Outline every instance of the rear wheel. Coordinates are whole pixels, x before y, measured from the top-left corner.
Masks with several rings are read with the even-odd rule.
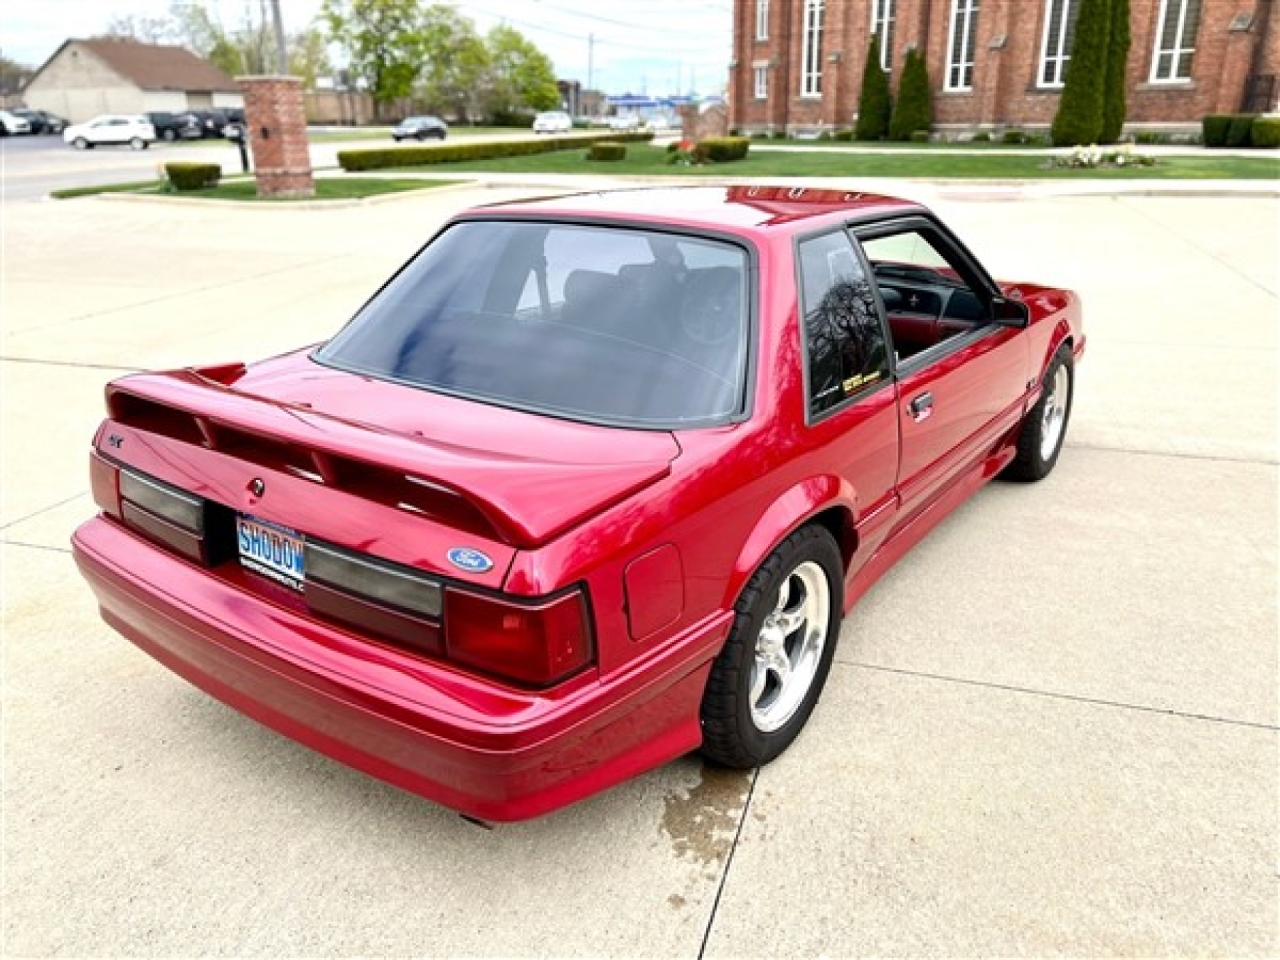
[[[174,142],[177,138],[177,132],[172,128],[166,128],[160,133],[163,139],[168,142]]]
[[[146,149],[148,145],[146,141],[139,137],[134,137],[129,140],[129,145],[133,150],[137,151]]]
[[[73,147],[78,150],[83,150],[87,149],[91,146],[85,137],[75,137],[72,142]]]
[[[710,759],[728,767],[749,768],[765,764],[783,752],[803,729],[820,695],[832,662],[841,618],[843,569],[840,553],[829,532],[811,525],[794,533],[777,548],[751,578],[735,606],[736,617],[728,639],[712,667],[700,712],[703,734],[702,752]]]
[[[1040,398],[1026,415],[1018,439],[1016,456],[1001,476],[1007,479],[1032,483],[1044,478],[1053,470],[1062,448],[1070,415],[1073,396],[1074,376],[1072,354],[1069,346],[1064,343],[1055,354],[1044,373]]]

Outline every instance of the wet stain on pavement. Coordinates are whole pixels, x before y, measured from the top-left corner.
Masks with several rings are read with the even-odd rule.
[[[727,770],[704,766],[700,771],[700,781],[686,792],[665,797],[661,829],[668,836],[677,855],[706,866],[723,860],[733,842],[740,817],[750,789],[752,772],[748,770]]]

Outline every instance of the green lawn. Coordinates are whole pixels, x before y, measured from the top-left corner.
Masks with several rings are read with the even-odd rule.
[[[463,182],[458,180],[392,179],[345,177],[341,178],[319,178],[315,180],[316,196],[309,198],[283,198],[264,202],[292,202],[296,200],[323,200],[358,199],[384,194],[428,189]],[[131,192],[140,194],[259,202],[255,181],[251,179],[237,179],[223,182],[215,187],[189,191],[167,192],[160,181],[68,189],[55,192],[51,195],[58,199],[112,192]]]
[[[1050,178],[1085,179],[1280,179],[1280,158],[1274,155],[1255,158],[1218,157],[1209,155],[1161,158],[1157,166],[1079,170],[1047,166],[1047,156],[1011,156],[994,151],[989,155],[959,155],[952,153],[887,155],[861,153],[757,151],[738,162],[697,167],[669,166],[663,148],[629,144],[627,158],[619,162],[588,162],[582,150],[571,150],[529,156],[433,165],[432,170],[617,175],[657,175],[734,177],[821,176],[892,177],[936,179],[994,179],[1025,180]]]

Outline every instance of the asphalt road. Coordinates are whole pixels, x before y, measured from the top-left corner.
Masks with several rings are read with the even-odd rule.
[[[530,192],[530,187],[454,189],[373,205],[322,210],[98,198],[7,207],[0,373],[0,573],[3,577],[3,956],[820,956],[1277,956],[1277,843],[1277,200],[1051,195],[1007,185],[957,189],[898,183],[899,191],[934,204],[996,276],[1071,285],[1082,293],[1089,336],[1066,446],[1054,474],[1041,484],[990,484],[937,528],[872,590],[845,621],[827,689],[810,725],[783,758],[758,771],[722,773],[689,756],[541,820],[489,830],[334,763],[262,728],[176,678],[104,625],[67,552],[70,531],[93,511],[85,460],[107,380],[131,370],[259,358],[327,337],[454,210]]]
[[[0,194],[5,202],[40,200],[57,189],[156,179],[161,163],[176,160],[197,160],[219,163],[227,176],[242,171],[239,149],[225,140],[205,140],[174,143],[156,142],[144,151],[135,151],[126,146],[100,146],[90,150],[78,151],[63,143],[61,136],[11,136],[0,139]],[[396,146],[388,134],[374,131],[367,140],[311,143],[312,167],[319,168],[336,166],[338,150],[374,146]],[[470,141],[516,139],[529,136],[525,131],[473,134],[464,130],[452,132],[452,139],[465,138]]]

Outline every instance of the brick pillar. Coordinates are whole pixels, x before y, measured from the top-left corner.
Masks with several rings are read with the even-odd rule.
[[[307,197],[315,195],[311,172],[301,78],[285,76],[254,76],[237,78],[245,100],[245,118],[257,181],[257,192],[260,197]]]

